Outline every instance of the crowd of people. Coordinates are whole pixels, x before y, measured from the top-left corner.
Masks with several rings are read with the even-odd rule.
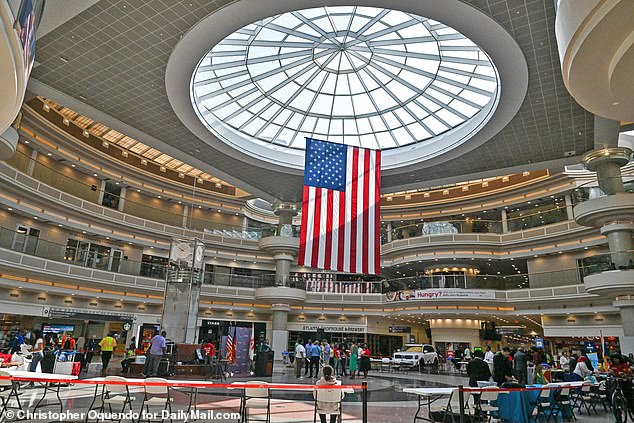
[[[371,353],[366,344],[360,344],[354,341],[349,343],[345,337],[342,342],[338,344],[331,344],[325,339],[321,341],[309,339],[305,344],[301,338],[296,342],[294,352],[294,358],[295,374],[296,378],[301,379],[307,376],[309,378],[317,378],[321,369],[330,366],[337,377],[349,376],[353,379],[358,376],[366,379],[371,366],[370,357]]]

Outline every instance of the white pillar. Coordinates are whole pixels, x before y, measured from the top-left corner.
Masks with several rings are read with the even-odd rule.
[[[122,211],[124,210],[126,194],[127,192],[127,188],[125,187],[123,187],[120,192],[119,198],[120,197],[117,210]]]
[[[291,310],[290,306],[286,304],[272,304],[271,309],[273,313],[272,320],[272,324],[271,347],[274,352],[274,361],[282,361],[282,353],[288,349],[288,340],[289,338],[287,326],[288,320],[288,314]]]
[[[33,149],[31,153],[29,164],[27,170],[27,174],[32,176],[34,171],[35,166],[37,162],[38,154],[39,154],[37,150]]]

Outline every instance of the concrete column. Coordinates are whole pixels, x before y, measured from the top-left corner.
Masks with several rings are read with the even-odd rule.
[[[501,212],[502,231],[503,233],[507,233],[508,231],[508,227],[507,214],[506,210],[502,209]]]
[[[392,228],[392,224],[393,223],[389,222],[387,224],[387,242],[392,242],[393,238]]]
[[[275,361],[282,361],[282,353],[288,349],[288,340],[289,338],[287,326],[288,320],[288,314],[291,309],[289,305],[285,304],[272,304],[271,309],[273,313],[272,318],[272,324],[271,347],[275,353],[274,358]]]
[[[190,207],[187,205],[186,204],[183,208],[182,225],[182,227],[187,228],[188,226],[188,220]]]
[[[602,191],[607,195],[615,195],[613,194],[624,192],[624,187],[621,175],[621,167],[619,163],[611,161],[606,161],[597,165],[596,171],[597,173],[598,184]]]
[[[29,164],[27,170],[27,174],[32,176],[33,174],[34,169],[37,162],[38,154],[39,154],[37,150],[33,149],[31,153]]]
[[[617,269],[620,267],[629,266],[634,259],[634,240],[632,236],[634,229],[634,224],[626,223],[607,224],[600,229],[601,233],[607,237],[611,256],[612,263],[614,263]]]
[[[572,200],[570,194],[566,194],[564,197],[566,208],[567,219],[570,220],[574,219],[573,205]]]
[[[124,209],[126,196],[127,190],[126,186],[121,189],[120,196],[120,200],[118,204],[118,209],[119,211],[123,211]]]
[[[274,258],[276,266],[276,285],[281,286],[289,286],[290,266],[294,259],[293,255],[281,253],[276,255],[275,253]]]
[[[105,180],[101,180],[101,184],[100,185],[98,199],[97,203],[100,205],[102,205],[104,197],[105,192],[106,182]]]

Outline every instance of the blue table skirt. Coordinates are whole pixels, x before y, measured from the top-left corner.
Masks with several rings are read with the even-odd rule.
[[[530,391],[514,391],[498,395],[497,403],[499,410],[499,418],[505,421],[515,423],[531,423],[531,415],[541,391],[536,390]],[[559,412],[564,417],[571,417],[571,410],[565,409]],[[550,393],[550,403],[554,405],[555,401],[554,395],[556,391],[552,390]],[[536,385],[533,387],[540,387],[544,385]]]
[[[499,410],[499,418],[505,421],[516,423],[530,423],[530,417],[536,401],[539,395],[540,391],[514,391],[507,393],[498,395],[497,403]]]

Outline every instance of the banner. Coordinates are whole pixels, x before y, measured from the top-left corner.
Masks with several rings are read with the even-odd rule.
[[[475,300],[486,299],[495,299],[495,290],[475,290],[455,288],[444,288],[442,289],[410,290],[391,292],[386,294],[386,301],[391,302],[400,301],[417,300],[421,301],[432,300],[459,299]]]

